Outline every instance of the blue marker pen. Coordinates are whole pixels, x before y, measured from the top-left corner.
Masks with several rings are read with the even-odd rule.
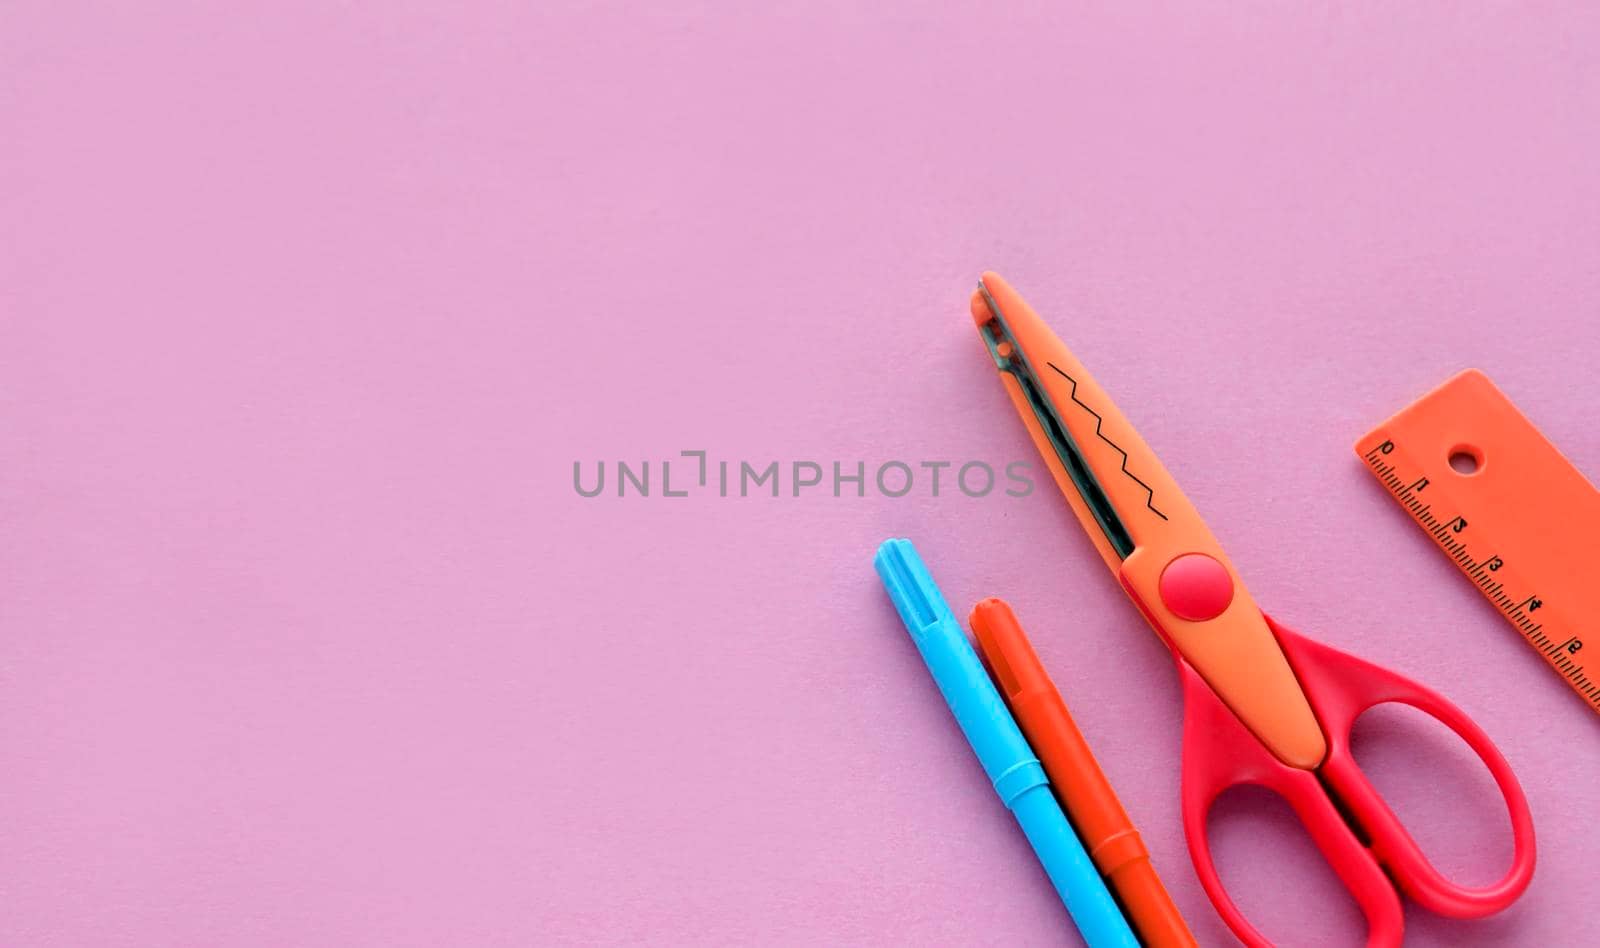
[[[947,703],[1003,802],[1014,814],[1077,927],[1090,947],[1138,948],[1139,944],[1049,788],[1047,776],[909,539],[889,539],[881,545],[874,559],[874,566]]]

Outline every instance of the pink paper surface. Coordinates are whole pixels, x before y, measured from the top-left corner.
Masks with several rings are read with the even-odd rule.
[[[1482,366],[1590,476],[1600,474],[1593,371],[1600,354],[1600,20],[1591,4],[735,4],[444,3],[22,4],[0,15],[0,945],[19,946],[698,944],[1074,944],[1069,920],[959,735],[869,567],[883,537],[913,537],[959,611],[987,594],[1013,601],[1203,944],[1231,942],[1190,871],[1178,819],[1179,696],[1169,658],[1107,575],[1052,486],[1020,498],[928,492],[920,462],[1038,463],[965,313],[978,271],[999,269],[1054,323],[1172,469],[1266,607],[1291,626],[1439,687],[1486,727],[1522,778],[1539,828],[1539,870],[1525,897],[1501,917],[1461,923],[1407,909],[1412,945],[1589,944],[1599,903],[1600,723],[1363,473],[1350,444],[1457,368]],[[1442,869],[1487,883],[1510,859],[1499,798],[1462,745],[1402,712],[1363,721],[1358,754]],[[1250,917],[1285,945],[1358,944],[1361,918],[1281,805],[1249,793],[1224,800],[1211,827],[1226,880]],[[914,466],[919,485],[904,498],[832,496],[831,463]],[[651,497],[578,496],[572,465],[651,461]],[[716,461],[781,462],[783,496],[717,497]],[[817,461],[829,480],[792,497],[792,462]],[[697,485],[691,450],[710,452],[711,486]]]

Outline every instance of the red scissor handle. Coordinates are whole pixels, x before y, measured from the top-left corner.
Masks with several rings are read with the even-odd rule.
[[[1480,918],[1505,909],[1520,896],[1531,880],[1535,864],[1535,833],[1526,798],[1507,761],[1481,728],[1445,697],[1399,674],[1300,635],[1266,617],[1303,686],[1328,739],[1329,752],[1319,772],[1371,840],[1371,851],[1409,898],[1434,913],[1457,918]],[[1356,763],[1349,747],[1353,722],[1367,709],[1388,701],[1412,706],[1446,725],[1472,749],[1487,767],[1505,800],[1512,828],[1514,852],[1511,866],[1502,879],[1485,887],[1465,887],[1452,882],[1437,871]]]
[[[1252,926],[1224,889],[1211,855],[1206,822],[1212,804],[1223,791],[1238,785],[1257,785],[1277,793],[1289,803],[1332,868],[1356,900],[1368,922],[1370,948],[1389,948],[1400,945],[1403,933],[1403,911],[1397,894],[1375,859],[1345,823],[1313,772],[1290,767],[1277,760],[1240,722],[1193,669],[1180,659],[1178,665],[1184,691],[1185,715],[1183,741],[1182,814],[1190,854],[1203,888],[1225,922],[1240,940],[1252,948],[1272,948],[1273,943]]]
[[[1280,762],[1243,726],[1191,667],[1179,660],[1185,703],[1182,808],[1189,849],[1203,886],[1229,928],[1249,946],[1272,945],[1245,918],[1223,888],[1210,852],[1205,823],[1212,803],[1225,790],[1236,785],[1259,785],[1280,794],[1290,805],[1367,918],[1369,947],[1399,945],[1403,934],[1403,914],[1391,877],[1411,899],[1437,913],[1454,917],[1480,917],[1507,907],[1526,888],[1534,868],[1534,835],[1525,797],[1505,760],[1481,729],[1445,698],[1408,679],[1287,630],[1267,617],[1327,736],[1328,754],[1317,773],[1292,767]],[[1402,702],[1435,717],[1462,737],[1487,766],[1505,798],[1513,827],[1514,855],[1511,871],[1499,882],[1479,889],[1455,885],[1438,873],[1353,760],[1349,745],[1350,729],[1362,711],[1383,702]],[[1371,842],[1369,847],[1357,837],[1329,796],[1329,787]]]

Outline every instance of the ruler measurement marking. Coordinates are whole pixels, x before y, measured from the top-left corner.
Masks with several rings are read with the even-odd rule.
[[[1417,490],[1432,483],[1431,475],[1424,474],[1409,482],[1399,475],[1399,462],[1384,463],[1382,447],[1387,443],[1393,451],[1393,443],[1385,441],[1368,451],[1364,457],[1375,474],[1412,518],[1429,534],[1489,601],[1519,632],[1573,687],[1586,702],[1600,709],[1600,683],[1588,677],[1586,665],[1574,658],[1583,643],[1577,636],[1569,636],[1563,641],[1546,635],[1544,623],[1534,623],[1528,613],[1544,606],[1536,591],[1519,600],[1508,594],[1503,568],[1506,562],[1498,553],[1475,559],[1467,542],[1458,535],[1470,525],[1470,519],[1459,513],[1442,520],[1434,514],[1432,501],[1424,505],[1417,496]]]

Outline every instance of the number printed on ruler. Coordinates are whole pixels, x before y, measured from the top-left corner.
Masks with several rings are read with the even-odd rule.
[[[1482,374],[1472,370],[1458,375],[1360,440],[1355,450],[1391,496],[1588,705],[1600,712],[1600,658],[1587,668],[1585,660],[1600,653],[1600,643],[1585,654],[1585,634],[1574,618],[1600,616],[1600,597],[1589,577],[1600,571],[1594,536],[1600,536],[1600,494]]]
[[[1584,642],[1577,636],[1559,632],[1557,639],[1551,638],[1538,614],[1547,606],[1532,586],[1520,583],[1502,556],[1493,554],[1478,557],[1468,544],[1470,520],[1463,513],[1437,514],[1423,496],[1432,482],[1426,475],[1410,478],[1385,458],[1394,451],[1394,442],[1386,440],[1367,454],[1367,460],[1374,472],[1396,498],[1513,625],[1562,672],[1580,692],[1600,709],[1600,684],[1588,679],[1582,662],[1577,659]]]

